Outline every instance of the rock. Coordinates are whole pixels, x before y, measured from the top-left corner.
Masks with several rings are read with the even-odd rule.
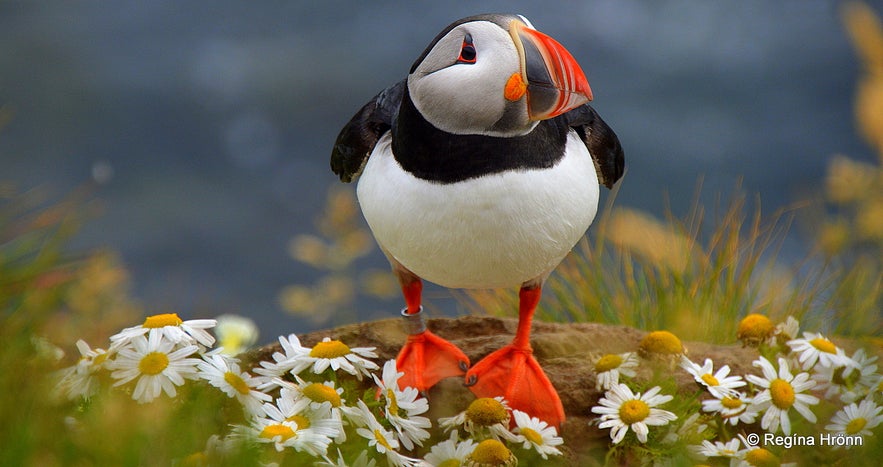
[[[609,439],[609,430],[600,430],[589,423],[598,417],[589,411],[602,396],[595,388],[594,362],[603,354],[635,351],[646,332],[629,327],[586,323],[558,323],[534,322],[532,340],[535,356],[559,393],[567,418],[560,431],[570,449],[579,445],[581,451],[587,446],[604,447]],[[457,345],[475,363],[488,354],[510,342],[517,327],[517,319],[480,316],[466,316],[454,319],[444,318],[428,320],[428,328]],[[407,337],[399,318],[342,326],[331,330],[312,332],[299,336],[304,346],[311,346],[327,337],[340,340],[351,347],[375,347],[379,364],[395,357]],[[689,357],[700,365],[706,357],[715,361],[715,370],[724,365],[730,365],[732,375],[760,374],[750,363],[758,357],[757,350],[736,345],[714,345],[697,342],[684,342]],[[463,410],[474,397],[458,378],[448,378],[429,391],[431,418],[450,416]],[[656,363],[656,371],[669,372],[675,376],[680,392],[693,396],[698,387],[690,375],[680,370],[672,371],[673,362]],[[271,354],[279,349],[278,343],[253,351],[248,357],[252,360],[271,360]],[[654,370],[654,365],[641,363],[637,378],[648,378]]]

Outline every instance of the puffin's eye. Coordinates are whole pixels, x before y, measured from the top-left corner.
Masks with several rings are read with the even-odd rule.
[[[473,44],[473,40],[471,34],[466,34],[463,40],[460,53],[456,63],[475,64],[477,55],[475,48]]]

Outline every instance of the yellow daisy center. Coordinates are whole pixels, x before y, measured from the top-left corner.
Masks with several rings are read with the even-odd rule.
[[[160,314],[147,317],[142,325],[143,328],[160,328],[168,326],[180,326],[183,322],[176,313],[169,313],[167,314]]]
[[[773,404],[780,409],[785,410],[791,407],[795,400],[795,393],[793,388],[790,383],[782,379],[777,379],[770,381],[770,394]]]
[[[250,393],[250,388],[244,380],[240,376],[235,373],[229,371],[224,374],[224,380],[239,393],[243,395],[246,395]]]
[[[377,442],[379,444],[388,450],[392,451],[393,449],[386,438],[384,437],[382,433],[379,429],[375,429],[374,432],[375,439]]]
[[[701,375],[701,379],[708,385],[711,386],[716,386],[720,385],[720,384],[719,380],[715,378],[712,374],[708,373]]]
[[[747,452],[745,456],[745,461],[756,467],[780,467],[780,462],[779,458],[766,449],[758,448]]]
[[[816,338],[809,341],[812,346],[820,351],[832,354],[836,354],[836,349],[835,345],[828,340],[824,338]]]
[[[532,443],[536,445],[543,445],[543,438],[541,434],[535,430],[527,427],[522,427],[524,428],[520,428],[520,434],[526,439]]]
[[[388,409],[390,414],[397,415],[399,412],[399,408],[397,404],[397,400],[395,394],[395,392],[391,389],[387,389],[386,394],[387,401],[389,405]]]
[[[853,435],[863,430],[867,423],[866,419],[862,417],[859,417],[852,420],[846,425],[845,432],[848,434]]]
[[[272,424],[264,427],[258,436],[267,439],[275,439],[277,436],[281,437],[281,441],[285,441],[295,436],[295,431],[289,426],[281,424]]]
[[[457,459],[448,459],[444,461],[440,463],[439,463],[437,467],[459,467],[461,466],[461,462]]]
[[[721,400],[721,404],[724,408],[731,409],[736,409],[741,407],[744,403],[738,398],[732,398],[728,396],[724,396]]]
[[[301,415],[293,415],[285,419],[288,421],[293,422],[298,426],[298,430],[303,429],[309,428],[311,424],[308,418]]]
[[[620,355],[612,354],[607,354],[602,357],[597,361],[595,365],[595,369],[597,373],[601,373],[615,369],[619,367],[623,363],[623,359]]]
[[[315,402],[330,402],[332,407],[339,407],[341,404],[341,400],[340,396],[335,389],[326,385],[319,383],[311,383],[302,390],[303,395]]]
[[[629,425],[643,421],[649,416],[650,408],[646,403],[640,400],[635,399],[624,402],[619,409],[619,414],[620,418],[624,424]]]
[[[768,317],[760,314],[748,314],[740,323],[737,332],[737,338],[747,343],[759,343],[772,335],[775,329],[775,327]]]
[[[657,354],[672,355],[683,353],[683,346],[679,338],[670,332],[666,331],[654,331],[647,334],[641,341],[639,345],[639,349],[644,352]]]
[[[470,403],[466,411],[466,415],[467,419],[480,426],[489,426],[506,421],[509,417],[506,409],[498,400],[491,398],[479,398]]]
[[[493,466],[508,465],[513,455],[509,449],[500,441],[493,439],[489,439],[481,442],[477,445],[469,457],[475,464]]]
[[[107,353],[101,353],[97,355],[96,355],[92,361],[92,365],[97,366],[99,366],[103,364],[107,359],[109,354]]]
[[[309,355],[314,358],[331,359],[341,357],[352,353],[349,347],[338,340],[330,340],[328,341],[323,341],[316,344],[311,350]]]
[[[147,375],[155,375],[159,374],[167,368],[169,364],[168,356],[164,353],[160,352],[151,352],[142,357],[138,366],[140,373]]]

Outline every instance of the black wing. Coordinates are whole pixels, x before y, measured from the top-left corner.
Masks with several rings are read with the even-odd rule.
[[[597,170],[600,183],[611,189],[615,182],[620,179],[624,171],[624,153],[617,135],[601,118],[597,112],[587,104],[570,111],[564,115],[568,125],[576,131],[588,148]]]
[[[333,148],[330,161],[332,171],[339,176],[342,182],[350,182],[360,174],[371,153],[380,137],[391,128],[397,114],[406,86],[406,80],[403,80],[382,91],[358,111],[339,133]]]

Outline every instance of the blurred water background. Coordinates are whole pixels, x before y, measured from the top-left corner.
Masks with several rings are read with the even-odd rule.
[[[60,194],[91,184],[102,214],[85,225],[75,244],[80,247],[108,246],[119,251],[132,275],[135,296],[159,311],[178,311],[185,319],[231,312],[254,317],[267,339],[280,333],[309,331],[318,324],[283,312],[276,296],[286,284],[315,282],[316,269],[293,260],[285,251],[292,236],[316,231],[313,222],[324,206],[328,187],[337,181],[327,166],[330,149],[340,127],[376,92],[404,77],[410,65],[439,30],[456,18],[488,11],[518,12],[565,45],[582,64],[595,94],[594,106],[621,137],[629,169],[615,203],[663,215],[668,204],[676,214],[687,212],[700,176],[706,200],[731,191],[739,182],[747,193],[759,193],[766,213],[812,195],[819,190],[829,158],[839,152],[861,159],[872,157],[855,132],[852,105],[858,65],[839,18],[840,2],[816,0],[717,2],[653,0],[429,2],[277,1],[5,1],[0,1],[0,105],[10,119],[0,130],[0,180],[14,180],[22,190],[40,185]],[[353,318],[395,315],[400,299],[385,304],[366,302]],[[792,229],[780,255],[797,259],[806,253],[800,228]],[[438,308],[455,314],[460,306],[448,292],[430,288],[429,300]],[[377,250],[359,266],[385,268],[385,261]]]

